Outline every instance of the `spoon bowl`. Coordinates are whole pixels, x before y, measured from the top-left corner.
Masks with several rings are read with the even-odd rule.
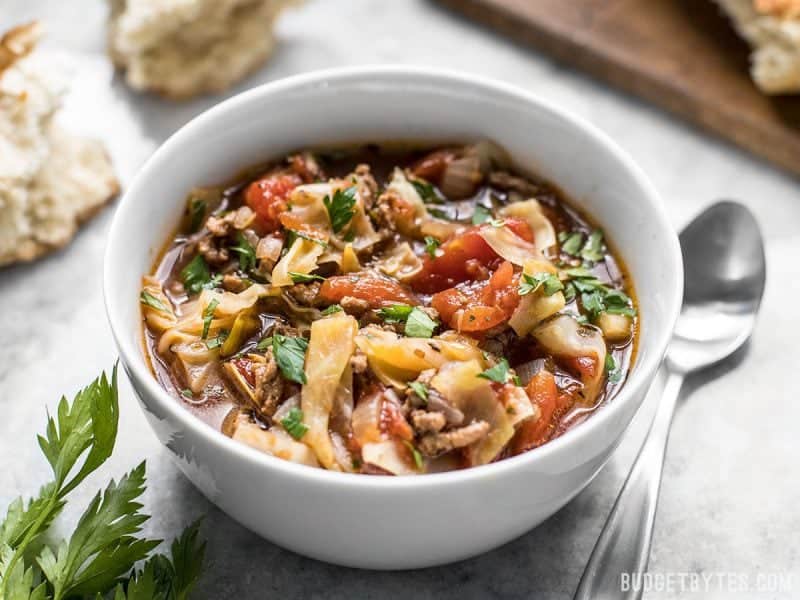
[[[728,357],[746,341],[752,331],[765,286],[766,263],[762,239],[759,228],[751,212],[740,204],[730,201],[722,201],[713,205],[690,223],[679,236],[684,263],[684,296],[683,305],[667,355],[667,366],[673,370],[684,374],[710,366]]]

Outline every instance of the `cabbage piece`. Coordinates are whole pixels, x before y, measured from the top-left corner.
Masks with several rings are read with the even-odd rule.
[[[363,462],[380,468],[394,475],[411,475],[419,473],[414,462],[410,451],[403,443],[393,440],[386,440],[384,441],[365,444],[362,449],[362,456]]]
[[[444,335],[428,339],[402,337],[393,332],[374,327],[365,327],[356,338],[356,344],[367,357],[370,368],[380,381],[399,390],[404,390],[408,381],[416,379],[423,370],[439,367],[448,361],[483,360],[482,354],[475,341],[448,331],[452,335]]]
[[[187,387],[195,394],[201,394],[206,387],[218,383],[221,378],[219,370],[219,363],[216,359],[218,354],[218,349],[210,350],[204,342],[198,341],[176,344],[170,347],[176,358],[177,365],[181,371]]]
[[[411,247],[407,242],[394,245],[390,252],[380,259],[376,265],[378,269],[384,273],[401,281],[406,281],[412,278],[422,270],[423,264],[422,260],[416,255]]]
[[[172,304],[163,291],[161,283],[155,277],[145,276],[142,280],[143,284],[142,291],[142,298],[147,297],[151,299],[150,303],[146,302],[141,302],[142,312],[149,328],[155,332],[160,333],[172,327],[176,324],[177,320]]]
[[[332,183],[315,183],[297,186],[290,194],[289,201],[291,208],[289,212],[299,218],[301,222],[322,231],[330,231],[330,224],[327,210],[323,202],[323,197],[333,195],[334,187]]]
[[[239,414],[231,438],[263,452],[285,460],[318,468],[319,464],[312,450],[304,444],[295,440],[288,434],[278,427],[272,427],[268,430],[264,430],[245,415]]]
[[[327,469],[342,470],[336,459],[328,427],[338,388],[346,371],[355,348],[355,338],[358,328],[356,320],[348,315],[340,315],[315,321],[311,326],[311,331],[305,364],[307,383],[302,387],[301,406],[304,416],[304,422],[309,428],[303,439],[314,451],[321,464]]]
[[[414,211],[413,215],[411,219],[398,219],[396,223],[398,230],[403,234],[412,237],[419,237],[419,225],[422,220],[429,218],[428,213],[423,200],[415,187],[409,180],[402,169],[395,167],[390,181],[387,187],[387,191],[395,194],[406,205],[413,207]]]
[[[479,234],[496,253],[504,259],[518,266],[524,266],[530,259],[543,259],[542,255],[535,245],[518,236],[507,227],[503,226],[492,226],[480,228]]]
[[[521,297],[518,305],[509,320],[510,327],[520,336],[525,336],[537,325],[544,320],[557,313],[565,307],[566,303],[563,293],[559,291],[549,296],[545,294],[544,286],[541,286],[533,292]],[[557,273],[557,269],[549,261],[541,259],[533,259],[526,262],[523,268],[523,274],[532,275],[539,273]]]
[[[306,239],[297,237],[290,248],[281,260],[277,263],[272,272],[272,285],[280,287],[292,285],[294,284],[289,272],[308,274],[317,268],[317,262],[324,249],[322,245],[316,242]]]
[[[534,199],[530,199],[525,201],[512,203],[504,207],[499,211],[499,215],[505,217],[513,217],[521,219],[528,223],[534,235],[534,244],[539,252],[543,253],[549,248],[557,244],[556,232],[552,224],[543,212],[540,203]]]
[[[362,270],[362,266],[354,249],[351,243],[347,243],[342,253],[341,262],[340,266],[343,273],[348,273],[357,272]]]
[[[464,362],[449,362],[443,365],[431,382],[431,386],[444,396],[450,404],[463,412],[465,425],[475,421],[486,421],[490,426],[489,434],[465,448],[465,455],[472,466],[489,463],[497,457],[514,435],[514,421],[492,386],[492,382],[478,376],[484,369],[476,359]]]
[[[354,410],[352,416],[352,430],[355,441],[362,447],[367,444],[381,441],[382,437],[380,423],[383,400],[383,390],[377,390],[363,396],[359,401]]]
[[[604,366],[607,350],[601,331],[596,327],[589,325],[581,325],[572,315],[560,314],[544,322],[533,330],[532,334],[543,347],[548,352],[557,358],[568,359],[576,359],[587,358],[593,362],[593,368],[580,369],[581,380],[584,386],[584,391],[582,403],[589,406],[594,404],[601,390],[604,374]]]
[[[538,406],[533,405],[525,389],[515,385],[508,384],[503,387],[501,396],[501,400],[509,417],[511,425],[515,427],[520,423],[533,417],[538,418],[540,413]]]

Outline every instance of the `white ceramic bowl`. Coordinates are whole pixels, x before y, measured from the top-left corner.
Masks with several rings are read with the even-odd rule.
[[[208,498],[240,523],[279,545],[308,556],[341,565],[381,569],[417,568],[450,562],[482,553],[521,535],[557,511],[591,481],[617,445],[647,391],[667,345],[681,302],[682,266],[678,242],[652,185],[628,156],[595,127],[520,89],[471,76],[429,69],[376,67],[315,72],[274,82],[240,94],[197,117],[171,137],[144,165],[120,202],[112,225],[105,262],[105,292],[108,316],[125,367],[153,429],[175,457],[180,468]],[[572,200],[598,220],[629,267],[638,296],[642,323],[638,356],[629,379],[620,394],[588,420],[543,447],[514,458],[463,471],[414,477],[383,477],[335,473],[289,463],[234,442],[189,413],[159,386],[144,359],[139,301],[140,280],[178,223],[190,187],[224,181],[244,166],[300,148],[328,143],[393,140],[467,141],[490,137],[508,150],[520,169],[541,175],[560,186]]]

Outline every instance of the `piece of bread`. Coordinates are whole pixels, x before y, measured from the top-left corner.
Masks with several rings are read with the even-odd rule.
[[[108,37],[109,52],[115,65],[124,70],[127,83],[135,89],[152,91],[173,99],[181,99],[200,94],[223,91],[261,65],[270,56],[274,43],[272,31],[274,20],[285,6],[295,4],[294,0],[110,0],[111,10]]]
[[[79,137],[62,130],[55,122],[67,85],[47,59],[34,54],[29,56],[39,38],[39,29],[36,23],[14,28],[0,39],[0,266],[20,261],[29,261],[67,244],[76,233],[78,225],[96,212],[119,192],[119,186],[104,147],[100,142]]]
[[[716,0],[731,19],[736,29],[753,47],[751,58],[751,76],[762,91],[769,94],[800,93],[800,0]]]

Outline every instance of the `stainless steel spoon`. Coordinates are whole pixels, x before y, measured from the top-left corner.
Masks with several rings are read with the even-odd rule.
[[[679,392],[687,375],[715,364],[732,355],[749,337],[753,329],[765,286],[766,267],[762,237],[755,219],[747,208],[735,202],[723,201],[713,205],[693,220],[680,235],[685,273],[683,306],[664,364],[665,386],[652,425],[591,555],[575,595],[575,600],[638,599],[643,593],[640,585],[623,585],[623,574],[630,576],[645,572],[648,562],[661,477],[669,431]]]

